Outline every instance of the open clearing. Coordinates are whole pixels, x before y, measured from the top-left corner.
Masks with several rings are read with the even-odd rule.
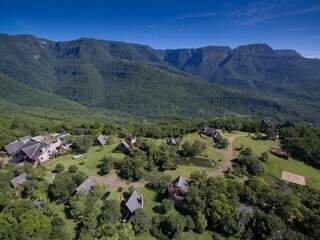
[[[44,164],[45,167],[49,168],[49,170],[53,170],[56,165],[60,163],[64,165],[66,170],[70,165],[78,165],[79,169],[83,171],[88,175],[93,176],[98,176],[97,172],[100,170],[96,167],[100,164],[100,160],[105,156],[111,156],[116,159],[119,160],[123,159],[125,155],[121,153],[114,153],[113,151],[120,142],[120,140],[114,137],[114,143],[110,145],[99,146],[95,146],[91,147],[87,153],[83,154],[81,158],[77,159],[71,159],[74,155],[72,153],[60,156],[49,161]]]
[[[223,160],[223,155],[217,152],[220,150],[214,148],[214,143],[212,138],[206,137],[202,137],[197,133],[191,133],[183,137],[181,143],[182,144],[187,141],[192,142],[197,140],[205,144],[206,148],[201,155],[194,157],[196,158],[186,160],[182,164],[178,166],[176,170],[164,171],[174,177],[179,176],[190,177],[191,174],[197,172],[201,172],[205,171],[208,172],[213,169],[215,169],[218,164],[222,164]]]
[[[305,177],[306,181],[306,185],[310,186],[317,189],[320,189],[320,171],[300,161],[290,158],[287,160],[278,157],[270,153],[269,154],[269,160],[264,164],[266,172],[267,173],[281,179],[282,175],[282,171],[286,171],[303,176]],[[249,135],[238,137],[235,141],[235,149],[239,149],[242,145],[245,148],[249,147],[254,151],[252,152],[258,156],[263,152],[268,151],[270,147],[279,147],[279,142],[275,141],[267,140],[253,140]]]

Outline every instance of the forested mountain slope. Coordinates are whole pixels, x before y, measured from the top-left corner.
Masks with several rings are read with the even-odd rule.
[[[47,93],[37,89],[32,88],[22,83],[17,82],[1,74],[0,75],[0,100],[15,104],[22,106],[33,107],[40,107],[47,108],[52,110],[79,111],[87,111],[86,107],[85,107],[80,104],[50,93]],[[2,101],[2,106],[4,103]]]
[[[51,108],[54,101],[58,106],[74,104],[78,107],[82,105],[93,108],[126,112],[136,115],[152,117],[179,116],[205,116],[228,112],[242,113],[263,116],[273,116],[314,122],[320,117],[320,109],[317,103],[312,102],[320,97],[316,92],[319,82],[316,77],[319,71],[318,60],[305,59],[289,50],[275,51],[264,45],[257,45],[241,47],[233,50],[227,47],[210,47],[198,49],[172,50],[155,50],[148,46],[141,45],[84,38],[72,41],[58,42],[42,39],[29,35],[10,36],[5,34],[0,34],[0,64],[1,82],[0,99],[23,105],[37,106],[38,98],[43,94],[48,97],[50,104],[45,101],[41,101],[42,106]],[[289,98],[282,98],[283,86],[289,81],[284,80],[277,82],[271,82],[276,72],[298,77],[291,83],[290,87],[285,88],[285,95]],[[276,71],[268,71],[277,64],[271,63],[274,59],[292,59],[286,70],[283,66]],[[296,87],[301,85],[302,78],[309,82],[299,94],[295,92]],[[274,87],[280,94],[275,97],[265,94]],[[242,90],[248,87],[259,90],[251,93]],[[306,65],[302,68],[298,68],[294,65],[302,62]],[[297,73],[311,73],[308,77],[304,78]],[[233,86],[233,89],[217,86],[216,84]],[[296,74],[291,73],[291,66],[295,67]],[[27,96],[25,101],[19,96]],[[57,101],[57,96],[63,97]],[[72,100],[67,103],[65,99]],[[269,89],[264,92],[264,87]],[[295,102],[299,98],[299,104]],[[65,104],[58,102],[62,100]]]
[[[253,90],[268,93],[275,93],[284,96],[305,101],[315,101],[320,102],[320,60],[316,59],[308,59],[303,57],[294,50],[274,50],[265,44],[251,44],[232,49],[225,47],[210,47],[195,49],[191,49],[169,50],[165,51],[165,61],[175,66],[184,71],[191,73],[200,77],[207,81],[230,86],[240,89]]]

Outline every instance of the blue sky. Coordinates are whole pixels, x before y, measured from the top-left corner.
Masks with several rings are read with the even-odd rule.
[[[235,1],[195,0],[126,0],[109,1],[95,0],[40,0],[0,0],[0,33],[17,34],[27,33],[53,40],[69,40],[84,37],[91,37],[112,40],[119,40],[147,44],[155,48],[181,48],[198,47],[210,45],[222,45],[234,47],[245,44],[254,43],[266,43],[275,48],[285,48],[296,49],[305,56],[312,57],[320,57],[320,0],[311,1],[293,0],[247,1],[241,0]]]

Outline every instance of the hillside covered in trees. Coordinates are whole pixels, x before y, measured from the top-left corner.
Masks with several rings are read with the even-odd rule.
[[[0,99],[8,102],[25,106],[42,106],[46,108],[67,108],[72,105],[74,109],[86,108],[123,112],[146,117],[157,118],[189,116],[211,116],[227,112],[253,115],[261,117],[272,116],[294,120],[302,120],[315,123],[320,114],[318,96],[313,92],[318,90],[318,60],[306,59],[299,56],[284,55],[264,45],[254,46],[243,46],[231,51],[230,49],[214,47],[195,50],[155,50],[148,46],[84,38],[72,41],[56,42],[27,35],[12,36],[0,34],[0,64],[1,82]],[[40,100],[44,95],[48,98],[48,103]],[[245,56],[253,60],[244,61]],[[292,78],[299,75],[299,79]],[[302,91],[306,86],[310,87]]]

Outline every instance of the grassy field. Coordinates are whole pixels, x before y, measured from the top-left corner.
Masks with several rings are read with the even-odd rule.
[[[99,165],[101,159],[105,156],[111,156],[119,160],[124,158],[124,154],[120,153],[113,153],[114,148],[120,143],[120,139],[114,137],[114,144],[110,145],[106,145],[102,148],[99,146],[95,146],[91,147],[89,151],[80,158],[76,160],[71,158],[75,155],[71,153],[53,159],[44,164],[49,170],[53,170],[56,165],[60,163],[64,165],[66,169],[71,165],[74,164],[78,166],[80,170],[84,171],[88,175],[92,176],[96,176],[98,171],[97,165]],[[197,172],[201,172],[209,169],[215,166],[215,164],[222,160],[222,156],[220,154],[216,153],[213,146],[213,142],[211,138],[201,138],[198,133],[187,134],[182,140],[182,144],[186,141],[192,141],[198,140],[206,144],[206,148],[202,154],[193,159],[190,159],[186,161],[175,170],[171,171],[167,171],[168,174],[174,176],[183,175],[181,176],[189,177],[192,173]],[[158,145],[166,142],[166,139],[152,139]]]
[[[197,133],[187,134],[182,140],[181,143],[182,144],[187,141],[192,142],[196,140],[198,140],[203,143],[205,144],[206,148],[201,155],[194,157],[196,158],[186,160],[182,164],[178,166],[176,170],[172,170],[164,172],[174,177],[179,176],[189,177],[192,173],[199,172],[207,171],[211,169],[222,160],[222,156],[216,152],[213,146],[213,142],[212,138],[203,138]]]
[[[155,214],[153,210],[154,207],[159,205],[161,204],[155,201],[156,194],[155,192],[144,187],[143,188],[139,188],[135,189],[138,190],[136,191],[143,195],[144,201],[144,210],[149,217],[151,217]]]
[[[83,154],[81,158],[75,160],[71,158],[75,155],[73,154],[68,154],[60,156],[49,161],[44,164],[49,170],[52,170],[59,163],[64,165],[66,169],[71,165],[74,164],[78,166],[80,170],[82,170],[88,175],[92,176],[96,176],[98,171],[97,165],[101,164],[100,163],[100,160],[105,156],[111,156],[119,160],[123,158],[124,158],[124,154],[120,153],[113,153],[114,148],[120,143],[120,139],[114,138],[114,144],[108,145],[103,146],[103,147],[98,146],[94,146],[90,148],[90,149],[87,153]],[[80,164],[82,162],[85,164]]]
[[[188,240],[193,240],[197,239],[206,240],[211,240],[212,238],[211,234],[206,232],[202,234],[200,234],[192,232],[184,232],[179,239]]]
[[[274,154],[269,153],[269,160],[264,164],[266,172],[276,177],[281,179],[282,171],[287,171],[304,176],[306,179],[306,183],[307,185],[320,190],[320,171],[312,167],[307,165],[300,161],[295,160],[291,158],[287,160],[278,157],[273,155]],[[275,141],[254,140],[248,136],[241,136],[236,139],[235,144],[235,149],[239,148],[239,147],[243,146],[244,148],[249,147],[253,150],[254,154],[259,155],[263,152],[268,151],[270,147],[279,147],[279,143]]]
[[[207,158],[205,159],[212,160],[216,161],[223,158],[222,157],[222,156],[215,151],[213,145],[214,144],[212,138],[206,137],[202,137],[197,133],[193,133],[187,135],[182,138],[182,144],[187,141],[192,142],[196,140],[197,140],[205,144],[206,145],[206,149],[203,152],[200,157]]]

